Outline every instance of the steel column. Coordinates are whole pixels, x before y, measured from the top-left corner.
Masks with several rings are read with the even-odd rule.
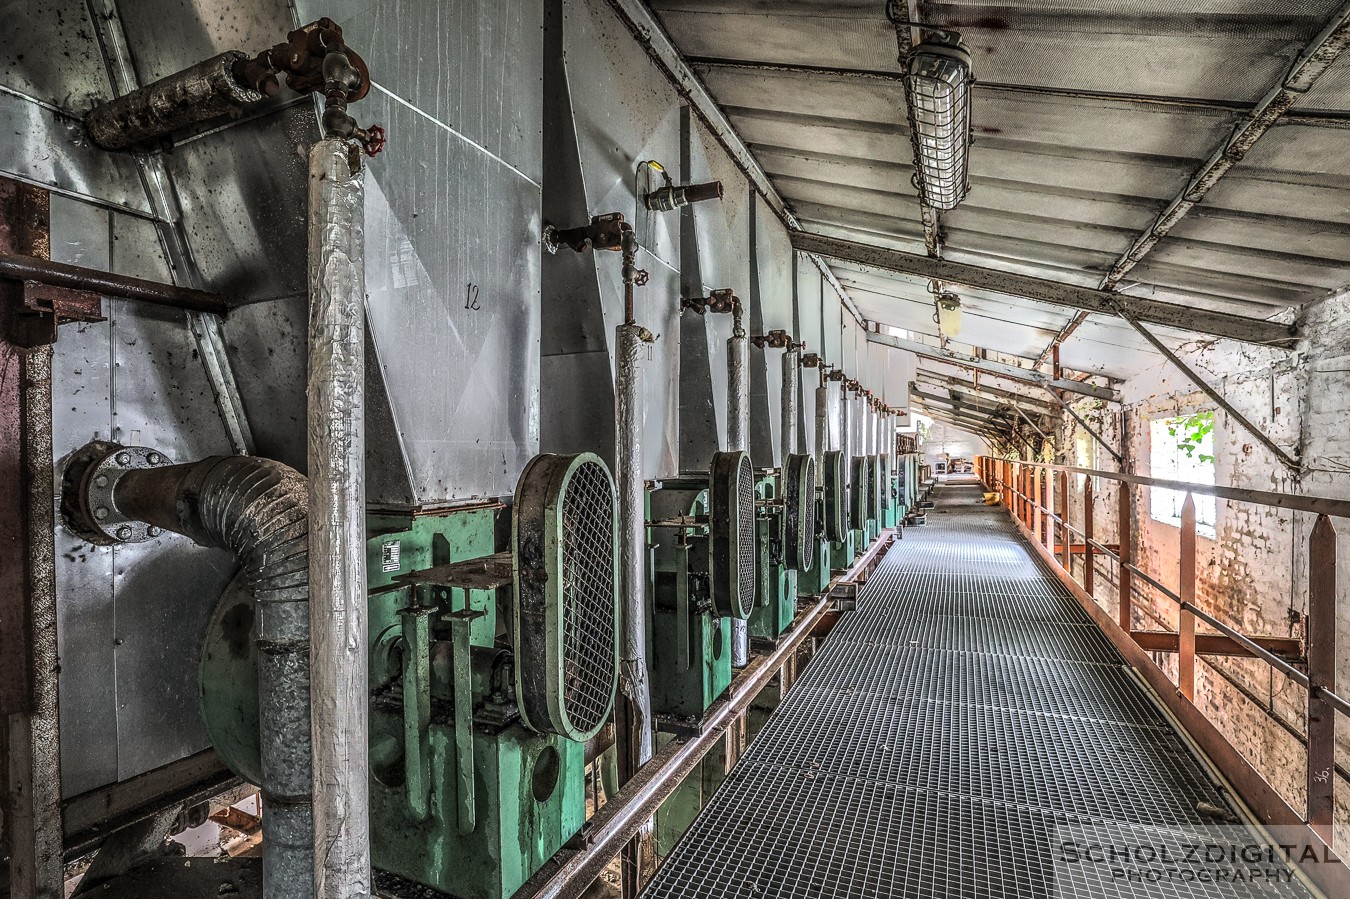
[[[1337,668],[1336,587],[1336,534],[1329,517],[1320,515],[1311,534],[1309,557],[1309,595],[1307,633],[1308,685],[1307,821],[1328,845],[1332,844],[1335,804],[1336,711],[1326,700],[1321,691],[1335,692]]]
[[[4,682],[0,689],[0,712],[8,716],[2,759],[6,759],[4,819],[9,843],[9,886],[13,895],[22,899],[60,899],[63,895],[63,830],[62,825],[55,560],[52,419],[52,327],[32,329],[20,309],[22,284],[0,290],[0,455],[0,629]],[[0,250],[46,259],[50,255],[49,194],[44,190],[0,178]],[[28,340],[38,331],[44,332],[41,341]]]
[[[1194,605],[1196,585],[1196,515],[1194,497],[1188,493],[1182,511],[1180,542],[1180,588],[1181,606],[1179,612],[1179,631],[1180,637],[1178,661],[1178,687],[1188,700],[1194,701],[1195,661],[1195,616],[1187,606]]]

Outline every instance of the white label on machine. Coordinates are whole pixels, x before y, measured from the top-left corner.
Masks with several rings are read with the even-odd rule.
[[[382,572],[398,572],[401,566],[400,560],[401,544],[399,540],[390,540],[382,543],[381,554]]]

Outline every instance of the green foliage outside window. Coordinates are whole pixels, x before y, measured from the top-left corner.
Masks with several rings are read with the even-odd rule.
[[[1206,436],[1212,434],[1214,427],[1214,414],[1211,410],[1169,420],[1167,423],[1169,435],[1177,439],[1177,447],[1189,458],[1194,458],[1201,462],[1214,462],[1214,455],[1198,452]]]

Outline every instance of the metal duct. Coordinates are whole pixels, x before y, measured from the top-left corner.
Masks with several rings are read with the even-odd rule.
[[[645,488],[642,471],[643,386],[640,359],[644,342],[644,329],[631,321],[618,326],[616,333],[616,401],[617,407],[616,476],[619,523],[619,583],[622,607],[621,666],[621,688],[625,693],[631,711],[634,771],[653,756],[652,717],[646,654],[645,561],[646,557]]]
[[[313,896],[323,899],[350,899],[371,893],[368,776],[369,751],[368,698],[369,693],[366,584],[364,358],[364,196],[358,153],[349,141],[331,138],[316,142],[309,156],[309,261],[308,506],[311,522],[309,568],[312,598],[310,613],[314,820]],[[265,879],[264,894],[268,899],[296,887]]]
[[[186,536],[198,544],[233,551],[256,599],[262,784],[266,814],[263,873],[267,899],[312,897],[313,857],[309,665],[309,507],[304,477],[292,468],[271,460],[245,456],[209,457],[196,463],[173,465],[153,450],[96,441],[77,452],[65,470],[62,503],[68,526],[95,543],[140,542],[166,530]]]
[[[729,452],[748,452],[749,406],[749,382],[747,360],[749,342],[743,319],[743,308],[738,299],[733,308],[733,334],[728,340],[728,427],[727,447]],[[740,618],[731,618],[732,667],[744,667],[748,664],[749,654],[748,621]]]
[[[839,405],[840,415],[838,435],[839,439],[834,448],[843,453],[846,460],[851,460],[854,454],[852,423],[852,404],[845,389],[841,385]]]
[[[797,349],[788,349],[783,353],[782,362],[780,449],[780,459],[785,467],[789,456],[797,453],[797,431],[799,372],[800,355]]]

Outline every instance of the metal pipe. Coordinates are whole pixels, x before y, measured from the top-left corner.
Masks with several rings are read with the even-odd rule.
[[[175,308],[224,315],[229,310],[225,299],[218,294],[140,279],[18,254],[0,253],[0,277],[21,281],[30,281],[75,290],[87,290],[95,293]]]
[[[264,100],[263,94],[240,83],[233,75],[234,64],[248,58],[242,51],[229,51],[95,107],[85,118],[86,130],[94,143],[106,150],[120,150],[150,143],[183,128],[224,116],[237,116],[250,106]]]
[[[371,894],[368,774],[369,735],[368,704],[369,691],[365,505],[364,328],[364,195],[359,158],[348,141],[330,138],[315,143],[309,158],[309,262],[308,505],[311,524],[309,569],[312,597],[310,616],[314,818],[313,896],[323,899],[350,899]],[[274,895],[297,888],[273,881]]]
[[[846,390],[841,381],[839,389],[839,423],[835,448],[843,453],[846,471],[852,472],[850,461],[853,455],[852,428],[852,405]]]
[[[618,326],[616,333],[616,405],[617,429],[615,469],[618,495],[620,592],[622,608],[621,686],[632,716],[629,744],[632,756],[628,770],[635,773],[653,756],[652,718],[647,656],[645,573],[646,551],[645,509],[645,489],[641,464],[644,409],[641,359],[644,333],[641,327],[631,322]]]
[[[69,526],[101,543],[145,539],[161,529],[184,535],[198,544],[232,551],[257,601],[257,632],[262,793],[266,810],[263,877],[266,899],[312,897],[313,851],[311,801],[309,553],[309,508],[304,476],[273,460],[242,456],[210,457],[194,463],[163,465],[155,452],[95,442],[76,454],[66,469],[63,508]],[[124,522],[145,523],[150,528],[130,527]]]
[[[781,444],[780,463],[786,466],[788,456],[797,453],[798,391],[800,376],[800,359],[798,349],[788,349],[782,355],[782,378],[780,444]]]
[[[823,384],[815,390],[815,450],[814,454],[817,472],[823,472],[824,454],[829,448],[830,437],[829,404],[828,388]]]
[[[738,298],[733,307],[733,332],[728,341],[728,452],[748,451],[749,405],[749,384],[747,360],[749,342],[743,319],[744,309]],[[734,617],[731,622],[732,666],[739,668],[744,667],[749,661],[748,621]]]

